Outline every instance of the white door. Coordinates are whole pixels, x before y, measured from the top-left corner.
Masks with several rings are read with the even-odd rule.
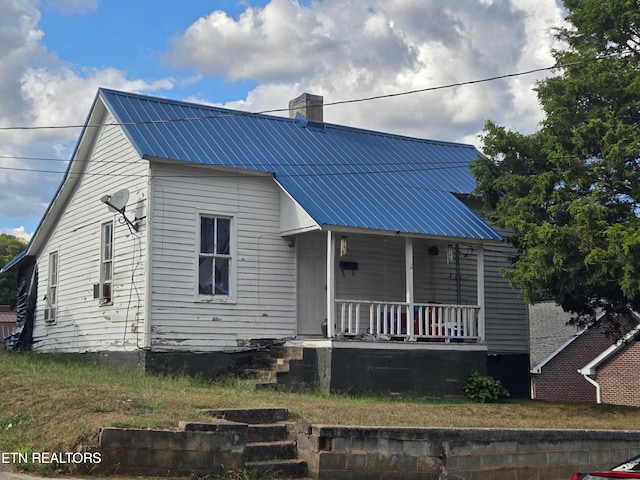
[[[326,318],[326,240],[321,236],[309,236],[297,237],[297,330],[298,336],[322,336],[322,323]]]

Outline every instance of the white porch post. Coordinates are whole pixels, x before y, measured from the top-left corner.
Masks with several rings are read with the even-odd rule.
[[[335,234],[330,229],[327,233],[327,253],[326,257],[327,261],[326,267],[327,289],[326,287],[327,313],[327,334],[328,338],[333,338],[335,335],[335,318],[336,320],[335,294]]]
[[[484,283],[485,279],[484,260],[484,252],[482,243],[478,243],[477,248],[477,301],[479,306],[478,319],[478,342],[485,342],[485,292]]]
[[[414,322],[413,324],[414,313],[413,315],[414,307],[414,289],[413,266],[413,245],[412,238],[406,236],[405,243],[405,259],[406,281],[406,301],[408,305],[407,309],[406,318],[407,325],[406,326],[408,336],[411,337],[416,333],[413,330]]]

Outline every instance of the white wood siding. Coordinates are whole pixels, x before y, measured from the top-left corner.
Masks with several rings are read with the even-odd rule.
[[[103,195],[112,194],[121,189],[129,188],[130,196],[126,209],[129,218],[146,216],[148,162],[139,158],[120,128],[116,126],[101,127],[96,134],[90,157],[75,160],[82,162],[89,160],[76,188],[38,258],[38,299],[34,330],[34,349],[41,351],[81,352],[115,350],[133,350],[143,346],[144,324],[146,225],[143,220],[139,233],[131,234],[127,226],[119,220],[121,216],[110,212],[100,199]],[[93,298],[93,285],[100,282],[100,260],[101,224],[114,219],[113,304],[100,306],[98,300]],[[59,251],[59,271],[56,322],[45,326],[43,316],[46,303],[44,297],[47,291],[49,252]],[[111,123],[116,120],[108,115],[101,123]],[[94,138],[89,132],[85,140]]]
[[[206,351],[242,348],[249,340],[264,338],[283,338],[295,335],[295,249],[288,246],[288,240],[280,235],[280,190],[271,177],[231,173],[189,166],[154,163],[152,187],[153,208],[152,217],[152,349],[156,351]],[[197,265],[201,214],[232,217],[236,244],[234,259],[237,291],[233,301],[203,302],[197,296],[198,274]]]

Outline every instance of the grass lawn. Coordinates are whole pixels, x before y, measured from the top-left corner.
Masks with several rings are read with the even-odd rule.
[[[208,382],[186,377],[161,377],[128,370],[113,370],[105,367],[77,362],[54,355],[12,354],[1,352],[0,357],[0,452],[74,451],[82,446],[96,447],[100,426],[175,428],[180,420],[206,421],[211,419],[201,413],[201,409],[224,407],[287,407],[294,420],[319,424],[389,426],[492,427],[502,428],[640,429],[640,409],[592,404],[561,404],[511,400],[501,404],[478,404],[462,399],[433,400],[414,397],[358,397],[320,394],[316,392],[300,393],[257,391],[232,379],[216,382]]]

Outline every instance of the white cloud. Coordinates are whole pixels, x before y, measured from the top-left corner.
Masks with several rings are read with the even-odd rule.
[[[42,53],[40,41],[44,33],[36,27],[41,15],[29,2],[20,1],[16,2],[3,2],[0,6],[0,43],[3,47],[0,51],[0,95],[3,107],[0,111],[0,123],[9,124],[13,121],[24,119],[25,105],[19,94],[21,83],[22,74],[31,60],[41,57]]]
[[[24,127],[78,125],[84,122],[99,86],[132,91],[171,89],[173,85],[171,78],[148,81],[129,79],[126,72],[113,68],[93,69],[71,66],[48,51],[43,43],[43,32],[39,29],[40,13],[35,7],[35,0],[14,0],[0,3],[0,72],[0,126]],[[39,218],[58,186],[81,129],[64,128],[60,129],[17,129],[0,131],[0,216],[11,218]],[[51,0],[45,3],[49,8],[72,8],[67,12],[84,13],[96,2]],[[43,157],[50,160],[35,160],[31,157]]]
[[[30,241],[32,236],[33,236],[33,232],[30,233],[26,232],[24,226],[19,226],[19,227],[7,229],[0,229],[0,233],[5,234],[11,235],[22,239],[28,242]]]
[[[201,73],[224,76],[229,80],[257,80],[260,84],[245,98],[226,106],[256,111],[286,107],[288,100],[305,91],[323,95],[326,102],[388,94],[492,77],[551,65],[552,26],[561,24],[562,12],[555,0],[526,0],[515,2],[504,0],[459,0],[453,3],[430,0],[371,0],[367,3],[344,0],[301,2],[293,0],[272,0],[264,8],[250,7],[236,19],[223,12],[215,12],[194,22],[186,31],[171,40],[173,50],[166,56],[174,65]],[[477,136],[487,119],[503,122],[525,131],[533,131],[542,117],[533,88],[535,80],[545,75],[540,74],[389,99],[324,108],[326,121],[426,137],[477,142]]]
[[[314,59],[304,55],[311,47],[315,50],[326,48],[328,44],[333,43],[331,39],[317,33],[321,28],[319,21],[308,9],[288,0],[273,0],[263,8],[249,7],[236,21],[222,11],[216,11],[196,21],[181,35],[173,38],[174,52],[167,58],[175,65],[193,69],[198,72],[223,75],[233,81],[244,79],[276,81],[280,79],[303,75],[316,68]],[[243,61],[238,61],[237,55],[241,55]]]

